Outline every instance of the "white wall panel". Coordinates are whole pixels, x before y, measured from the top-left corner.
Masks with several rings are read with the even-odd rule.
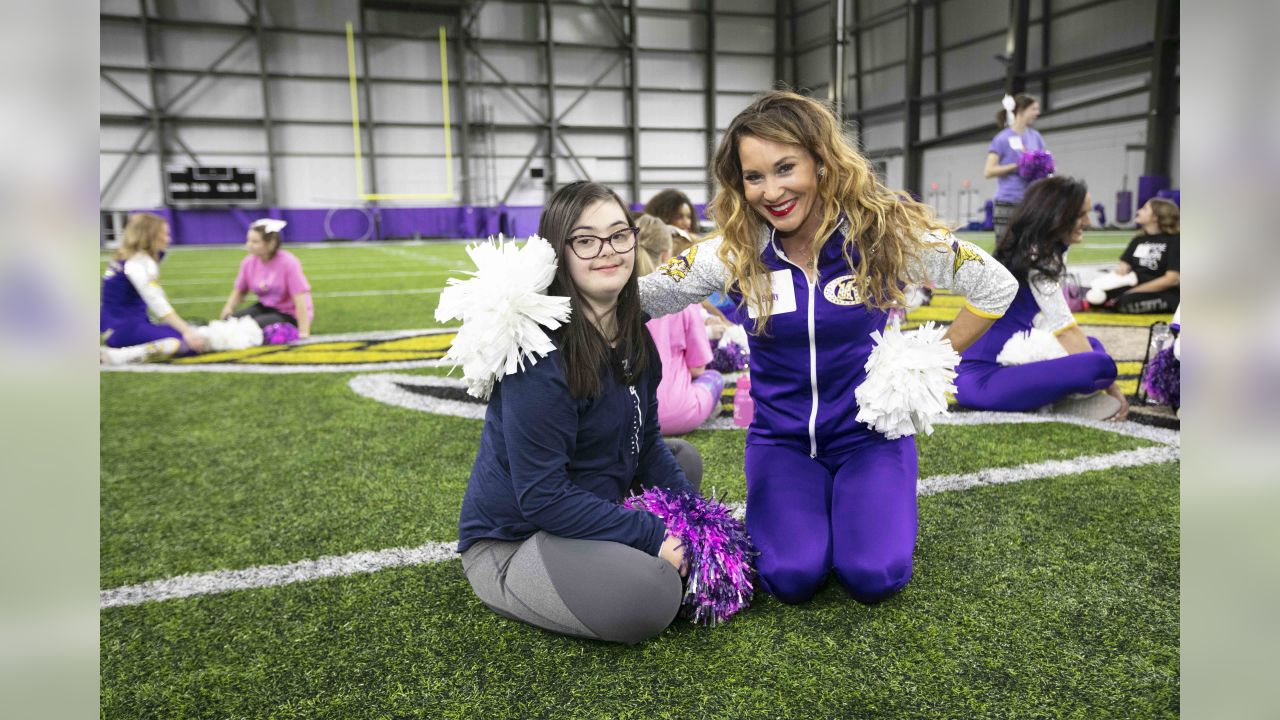
[[[629,144],[627,131],[621,129],[617,134],[561,132],[561,136],[567,139],[577,154],[581,156],[604,156],[627,157]]]
[[[100,65],[124,65],[141,68],[145,68],[146,60],[144,56],[143,35],[141,26],[115,22],[103,21],[100,26]]]
[[[271,72],[321,74],[347,76],[349,71],[345,37],[303,35],[288,33],[271,33],[266,36],[267,66]],[[363,63],[358,39],[356,49],[357,74],[363,71]]]
[[[372,116],[375,122],[398,122],[443,123],[444,117],[440,84],[407,85],[400,83],[380,83],[374,80],[371,84]],[[450,86],[450,99],[451,109],[457,107],[458,100],[456,86]],[[348,119],[350,114],[348,101]]]
[[[482,6],[480,14],[477,20],[476,31],[479,37],[498,39],[529,40],[542,40],[541,8],[536,5],[488,2]]]
[[[205,76],[173,105],[165,104],[168,112],[180,115],[195,115],[213,117],[260,117],[263,112],[261,85],[258,79],[236,78],[218,78]],[[183,73],[164,73],[157,78],[157,91],[163,103],[167,102],[190,83],[196,76]]]
[[[656,54],[646,55],[642,52],[638,58],[638,82],[641,87],[653,87],[691,89],[702,89],[705,85],[705,56],[698,54],[675,56],[668,54]]]
[[[100,111],[105,114],[117,113],[124,114],[133,114],[147,112],[105,79],[100,79]],[[111,78],[124,87],[136,98],[149,107],[151,102],[150,91],[145,72],[125,71],[113,71],[107,73]]]
[[[304,119],[351,121],[351,101],[348,83],[342,81],[288,80],[273,80],[269,82],[273,116],[282,119]],[[363,93],[359,95],[361,119],[366,115]]]
[[[733,57],[718,59],[716,67],[717,90],[759,92],[769,88],[773,80],[773,57]]]
[[[154,155],[131,157],[129,163],[110,193],[101,199],[101,207],[106,208],[153,208],[162,205],[162,195],[159,176],[159,166]],[[125,158],[124,154],[106,153],[100,155],[100,187],[104,186],[119,165]]]
[[[561,123],[571,125],[608,125],[625,126],[627,122],[627,94],[620,90],[603,90],[597,89],[583,97],[563,119]],[[579,95],[579,91],[571,90],[558,90],[556,113],[561,115],[570,102]]]
[[[396,39],[375,39],[369,39],[369,59],[370,75],[375,78],[392,78],[439,81],[441,77],[441,67],[438,42]],[[456,71],[451,69],[450,77],[452,81],[456,76]]]
[[[152,32],[152,41],[158,62],[165,67],[198,70],[204,70],[249,33],[244,31],[163,26],[163,32]],[[239,47],[217,67],[222,70],[257,71],[257,51],[252,37]]]
[[[358,204],[354,165],[352,158],[306,158],[285,157],[277,159],[276,164],[278,174],[277,183],[279,195],[278,204],[287,207],[319,207]],[[366,170],[366,184],[368,175]]]
[[[640,159],[642,167],[651,165],[664,166],[686,166],[691,164],[705,162],[706,152],[704,137],[700,134],[692,132],[666,131],[645,131],[640,134]]]
[[[555,79],[556,83],[588,85],[593,82],[621,56],[619,52],[608,50],[565,48],[557,48],[554,55]],[[625,60],[612,68],[604,77],[600,84],[619,86],[625,84]]]
[[[700,130],[705,127],[705,110],[702,97],[680,93],[671,93],[644,91],[639,93],[639,122],[644,127],[693,129]]]
[[[723,50],[753,52],[774,52],[776,33],[773,23],[766,20],[751,18],[724,17],[716,19],[715,28],[717,50]],[[743,58],[725,58],[725,62],[732,63]]]
[[[721,95],[716,98],[716,128],[726,128],[733,118],[750,104],[753,98],[749,96],[739,95]],[[766,88],[761,88],[762,93]]]
[[[201,124],[184,124],[179,120],[168,124],[167,131],[170,136],[176,133],[180,139],[198,155],[202,156],[206,153],[254,155],[266,156],[266,136],[261,127],[220,127]],[[172,153],[178,153],[181,149],[171,138],[168,150]],[[207,164],[214,165],[222,165],[231,164],[219,159],[215,162],[211,157]]]
[[[309,0],[303,4],[296,0],[263,0],[264,14],[270,24],[284,27],[310,29],[343,30],[345,22],[357,23],[359,11],[359,0]]]
[[[699,51],[705,49],[705,19],[699,16],[690,16],[686,18],[671,18],[646,16],[640,15],[637,19],[637,31],[638,43],[641,48],[655,48]]]
[[[168,19],[176,19],[194,21],[205,21],[231,23],[247,23],[250,19],[243,9],[235,2],[191,2],[187,0],[148,0],[153,14]],[[252,3],[246,3],[251,7]],[[136,14],[136,10],[132,14]]]
[[[624,44],[618,37],[603,12],[593,7],[553,6],[552,17],[552,37],[555,42],[569,42],[611,44],[616,44],[621,48]]]

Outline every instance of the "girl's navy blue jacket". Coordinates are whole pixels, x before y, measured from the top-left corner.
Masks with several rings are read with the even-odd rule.
[[[627,386],[612,372],[604,372],[601,395],[587,400],[575,400],[571,395],[558,349],[526,369],[505,376],[496,383],[489,401],[481,440],[460,513],[458,552],[463,552],[479,539],[524,540],[540,530],[562,537],[620,542],[656,556],[666,533],[665,522],[649,511],[625,509],[619,504],[637,479],[641,485],[689,490],[687,479],[659,434],[656,390],[662,373],[655,351],[648,369]]]

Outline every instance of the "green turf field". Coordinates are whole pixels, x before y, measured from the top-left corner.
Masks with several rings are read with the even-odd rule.
[[[719,628],[704,629],[680,620],[658,639],[632,649],[561,637],[499,618],[474,599],[455,559],[267,587],[105,608],[101,614],[102,717],[338,717],[864,718],[1176,717],[1179,711],[1178,461],[1120,464],[1108,461],[1166,447],[1130,433],[1057,422],[942,425],[920,442],[921,478],[993,476],[1040,464],[1056,469],[1035,479],[922,496],[915,578],[901,594],[876,606],[858,605],[833,582],[811,602],[794,608],[760,595],[753,607]],[[286,374],[104,372],[101,377],[101,586],[104,591],[191,573],[250,569],[326,557],[451,541],[481,422],[387,405],[354,393],[347,382],[367,372],[318,371]],[[316,295],[317,335],[431,327],[439,287],[467,263],[462,243],[297,248]],[[213,318],[229,290],[243,250],[175,247],[162,265],[162,282],[182,314]],[[743,500],[743,430],[701,430],[688,437],[705,456],[706,480],[732,503]],[[1122,248],[1084,248],[1088,250],[1113,259]]]

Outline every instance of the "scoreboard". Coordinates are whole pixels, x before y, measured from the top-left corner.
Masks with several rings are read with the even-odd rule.
[[[197,166],[171,166],[166,168],[166,198],[170,204],[234,205],[238,204],[259,205],[262,201],[256,168]]]

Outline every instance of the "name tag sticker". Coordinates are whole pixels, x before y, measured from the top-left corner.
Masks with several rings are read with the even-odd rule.
[[[1017,136],[1009,136],[1009,144],[1011,148],[1018,151],[1022,151],[1024,148],[1023,143],[1021,138]]]
[[[789,268],[772,272],[771,279],[773,299],[772,315],[777,315],[794,312],[797,308],[792,272]],[[755,319],[759,317],[758,310],[748,303],[748,312],[749,318]]]

